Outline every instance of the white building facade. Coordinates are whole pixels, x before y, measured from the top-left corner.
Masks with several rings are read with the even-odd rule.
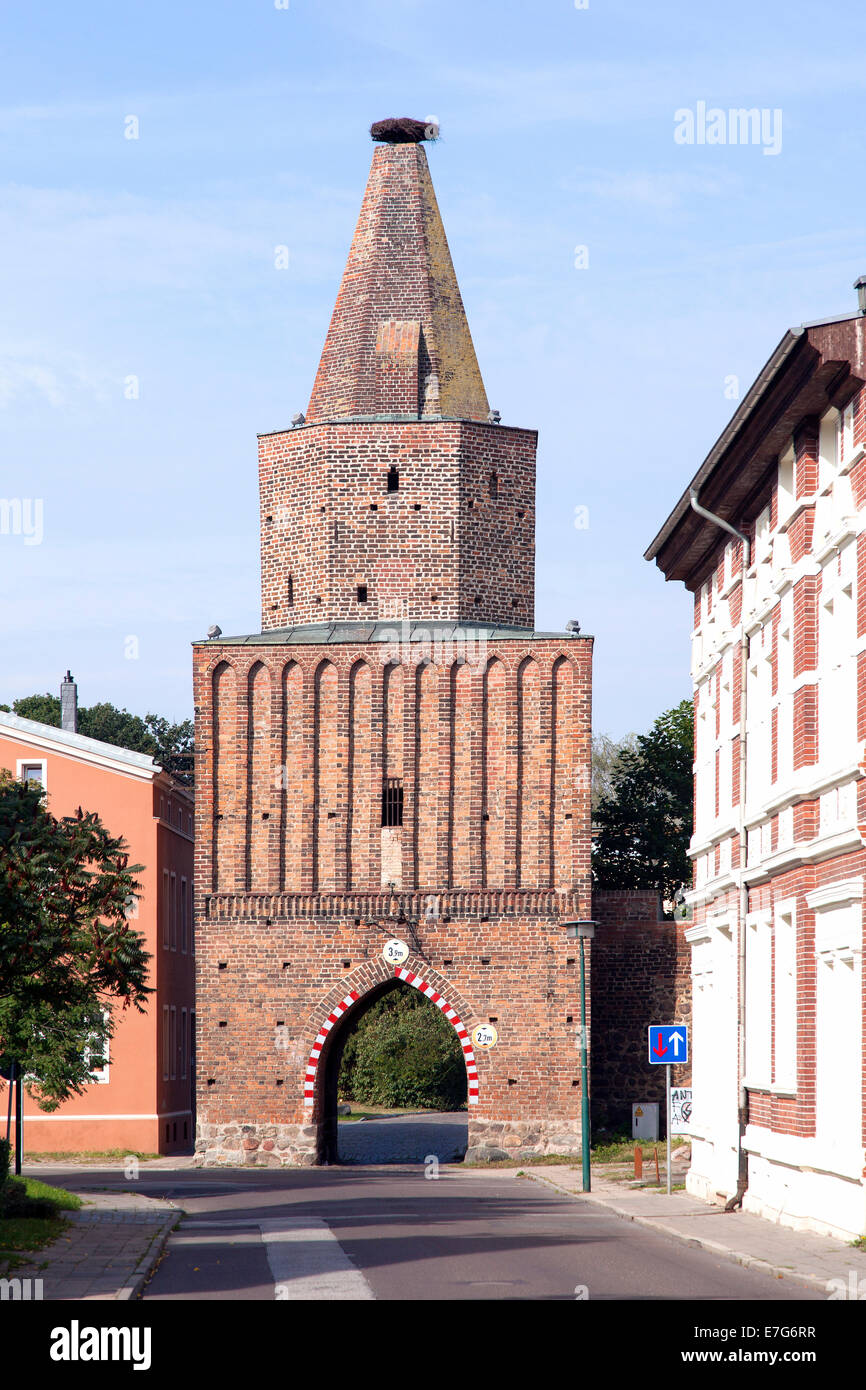
[[[688,1191],[730,1201],[788,1225],[848,1237],[866,1233],[866,1164],[863,965],[866,810],[866,320],[861,315],[807,326],[787,333],[647,552],[669,579],[681,579],[694,594],[695,805],[692,904],[694,1131]]]

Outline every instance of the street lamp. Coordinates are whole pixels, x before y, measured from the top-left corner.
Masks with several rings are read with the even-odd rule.
[[[580,985],[581,1003],[580,1040],[581,1062],[581,1125],[582,1147],[582,1180],[583,1192],[591,1191],[590,1159],[590,1132],[588,1086],[588,1064],[589,1042],[586,1023],[585,960],[584,941],[594,939],[596,922],[588,919],[566,923],[566,936],[570,939],[578,939],[580,943]]]

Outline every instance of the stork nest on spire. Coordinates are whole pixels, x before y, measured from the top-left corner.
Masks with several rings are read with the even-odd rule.
[[[407,117],[401,118],[390,118],[373,123],[369,129],[372,140],[391,144],[406,143],[416,143],[438,139],[438,126],[434,123],[426,122]]]

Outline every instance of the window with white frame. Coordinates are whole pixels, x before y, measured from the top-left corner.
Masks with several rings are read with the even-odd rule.
[[[777,713],[777,782],[784,786],[789,780],[793,771],[793,664],[789,610],[791,605],[790,595],[783,597],[777,649],[777,688],[778,694]]]
[[[793,444],[782,455],[779,461],[777,496],[777,523],[780,527],[788,518],[793,510],[795,501],[795,473]]]
[[[696,774],[696,830],[705,834],[714,817],[714,716],[710,688],[710,679],[706,678],[698,688],[695,752]]]
[[[854,404],[853,399],[839,415],[838,426],[837,453],[838,462],[840,467],[844,466],[851,457],[854,451],[853,443],[854,429]]]
[[[763,915],[748,919],[746,930],[745,995],[746,1011],[745,1028],[747,1084],[758,1089],[769,1088],[771,1073],[771,960],[772,938],[769,917]]]
[[[817,905],[815,921],[816,971],[816,1133],[823,1146],[842,1163],[857,1169],[858,1175],[862,1166],[861,1103],[862,1072],[862,901],[852,901]]]
[[[716,1045],[713,1035],[714,1024],[713,1007],[713,964],[711,942],[708,934],[704,939],[692,943],[692,981],[693,1003],[692,1053],[693,1121],[699,1133],[711,1130],[713,1117],[711,1096],[712,1074],[711,1067],[713,1050]]]
[[[789,806],[780,810],[778,818],[778,833],[777,845],[779,850],[791,847],[794,842],[793,813],[793,807]]]
[[[754,562],[759,565],[769,561],[771,553],[770,507],[768,503],[759,514],[755,523],[755,545]]]
[[[17,780],[27,784],[45,788],[46,784],[46,762],[42,760],[22,760],[17,763]]]
[[[770,706],[772,645],[770,627],[766,626],[754,636],[750,645],[748,672],[749,676],[748,703],[747,777],[746,785],[749,804],[753,808],[765,800],[770,791],[771,753],[771,715]]]
[[[837,563],[834,558],[823,570],[818,632],[819,670],[818,714],[819,720],[819,755],[822,767],[835,768],[851,758],[856,740],[856,700],[855,611],[852,583],[834,573]]]
[[[94,1084],[109,1084],[109,1040],[108,1035],[99,1041],[94,1033],[84,1050],[84,1061],[90,1073],[89,1081]],[[107,1024],[110,1015],[103,1010],[103,1017]]]
[[[721,1138],[725,1123],[719,1119],[726,1109],[736,1112],[738,1082],[736,1052],[720,1044],[720,1040],[734,1035],[736,1024],[736,971],[735,940],[730,923],[723,921],[702,929],[707,934],[701,939],[692,939],[693,1023],[693,1066],[692,1077],[695,1131],[702,1137]]]
[[[821,419],[819,429],[819,454],[818,487],[820,492],[832,482],[837,472],[839,461],[839,414],[835,409],[831,409]]]
[[[791,1092],[796,1091],[797,1077],[796,1065],[797,1059],[796,927],[796,906],[792,900],[777,905],[775,910],[773,940],[773,1006],[774,1024],[773,1051],[773,1083],[775,1088]]]

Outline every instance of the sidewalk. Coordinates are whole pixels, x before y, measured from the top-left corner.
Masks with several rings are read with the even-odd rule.
[[[615,1214],[738,1263],[778,1277],[826,1290],[830,1280],[841,1280],[845,1290],[840,1297],[855,1297],[858,1286],[866,1295],[866,1253],[839,1240],[786,1227],[741,1211],[730,1212],[680,1191],[667,1195],[664,1190],[635,1189],[592,1174],[592,1192],[583,1194],[581,1170],[554,1165],[523,1169],[525,1176],[604,1207]]]
[[[9,1271],[8,1280],[41,1281],[41,1294],[35,1294],[40,1285],[26,1285],[21,1297],[41,1296],[45,1301],[87,1300],[108,1300],[127,1301],[136,1298],[159,1259],[168,1234],[181,1217],[181,1212],[166,1201],[148,1198],[137,1194],[105,1193],[88,1195],[85,1205],[79,1211],[63,1213],[70,1225],[56,1242],[35,1253],[32,1264],[19,1266]]]

